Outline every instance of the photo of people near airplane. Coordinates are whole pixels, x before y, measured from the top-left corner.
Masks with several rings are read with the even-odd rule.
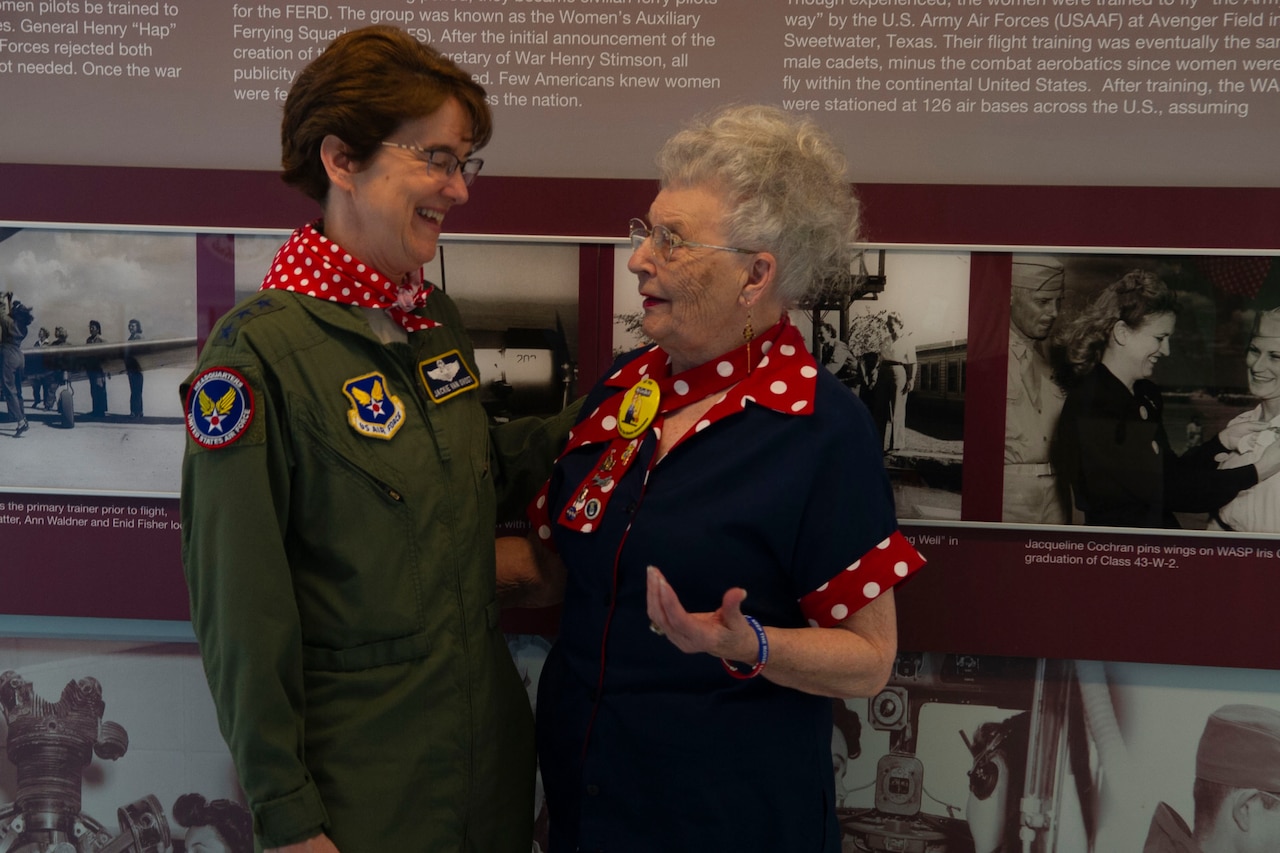
[[[195,235],[126,231],[0,228],[0,316],[4,323],[5,404],[0,410],[0,439],[5,445],[6,488],[155,493],[177,492],[182,440],[182,408],[176,385],[194,364],[196,308]]]

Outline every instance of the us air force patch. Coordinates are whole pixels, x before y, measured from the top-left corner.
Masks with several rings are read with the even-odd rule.
[[[458,394],[475,389],[478,385],[477,379],[459,353],[456,349],[419,363],[420,373],[429,396],[435,403],[440,403]]]
[[[195,442],[205,448],[221,448],[232,444],[244,434],[253,418],[254,408],[252,393],[243,376],[228,368],[211,368],[201,373],[191,384],[185,403],[185,419],[188,433]]]
[[[385,377],[380,373],[374,372],[346,381],[343,386],[343,391],[352,404],[347,416],[351,427],[363,436],[390,440],[404,423],[405,409],[400,398],[389,393]]]

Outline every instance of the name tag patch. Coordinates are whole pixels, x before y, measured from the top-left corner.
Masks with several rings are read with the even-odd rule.
[[[420,362],[419,370],[429,397],[438,404],[456,395],[478,388],[478,380],[461,356],[457,349]]]
[[[404,423],[405,409],[400,398],[389,393],[385,377],[378,371],[345,381],[342,391],[351,404],[348,414],[349,425],[358,433],[364,436],[386,440],[390,440]]]
[[[203,372],[192,382],[186,400],[185,420],[188,433],[195,442],[205,448],[221,448],[230,445],[243,435],[252,421],[254,412],[253,398],[245,378],[230,368],[213,368]]]

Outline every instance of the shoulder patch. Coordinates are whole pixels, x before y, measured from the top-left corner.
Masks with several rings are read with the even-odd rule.
[[[188,433],[197,444],[210,449],[226,447],[242,437],[252,421],[254,414],[254,402],[251,389],[242,375],[228,368],[216,367],[203,371],[191,383],[185,403],[185,420]]]
[[[343,392],[351,404],[348,414],[349,425],[358,433],[364,436],[390,440],[404,423],[405,409],[401,398],[389,393],[385,377],[380,372],[373,372],[346,381],[343,385]]]
[[[419,370],[425,387],[430,398],[437,404],[459,394],[478,388],[478,380],[462,357],[459,350],[455,349],[440,355],[419,362]]]

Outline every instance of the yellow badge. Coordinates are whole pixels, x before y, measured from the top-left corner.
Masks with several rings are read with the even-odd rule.
[[[660,397],[660,391],[658,383],[650,377],[645,377],[625,394],[619,410],[618,421],[618,433],[624,438],[634,438],[644,433],[653,422],[658,412]]]

